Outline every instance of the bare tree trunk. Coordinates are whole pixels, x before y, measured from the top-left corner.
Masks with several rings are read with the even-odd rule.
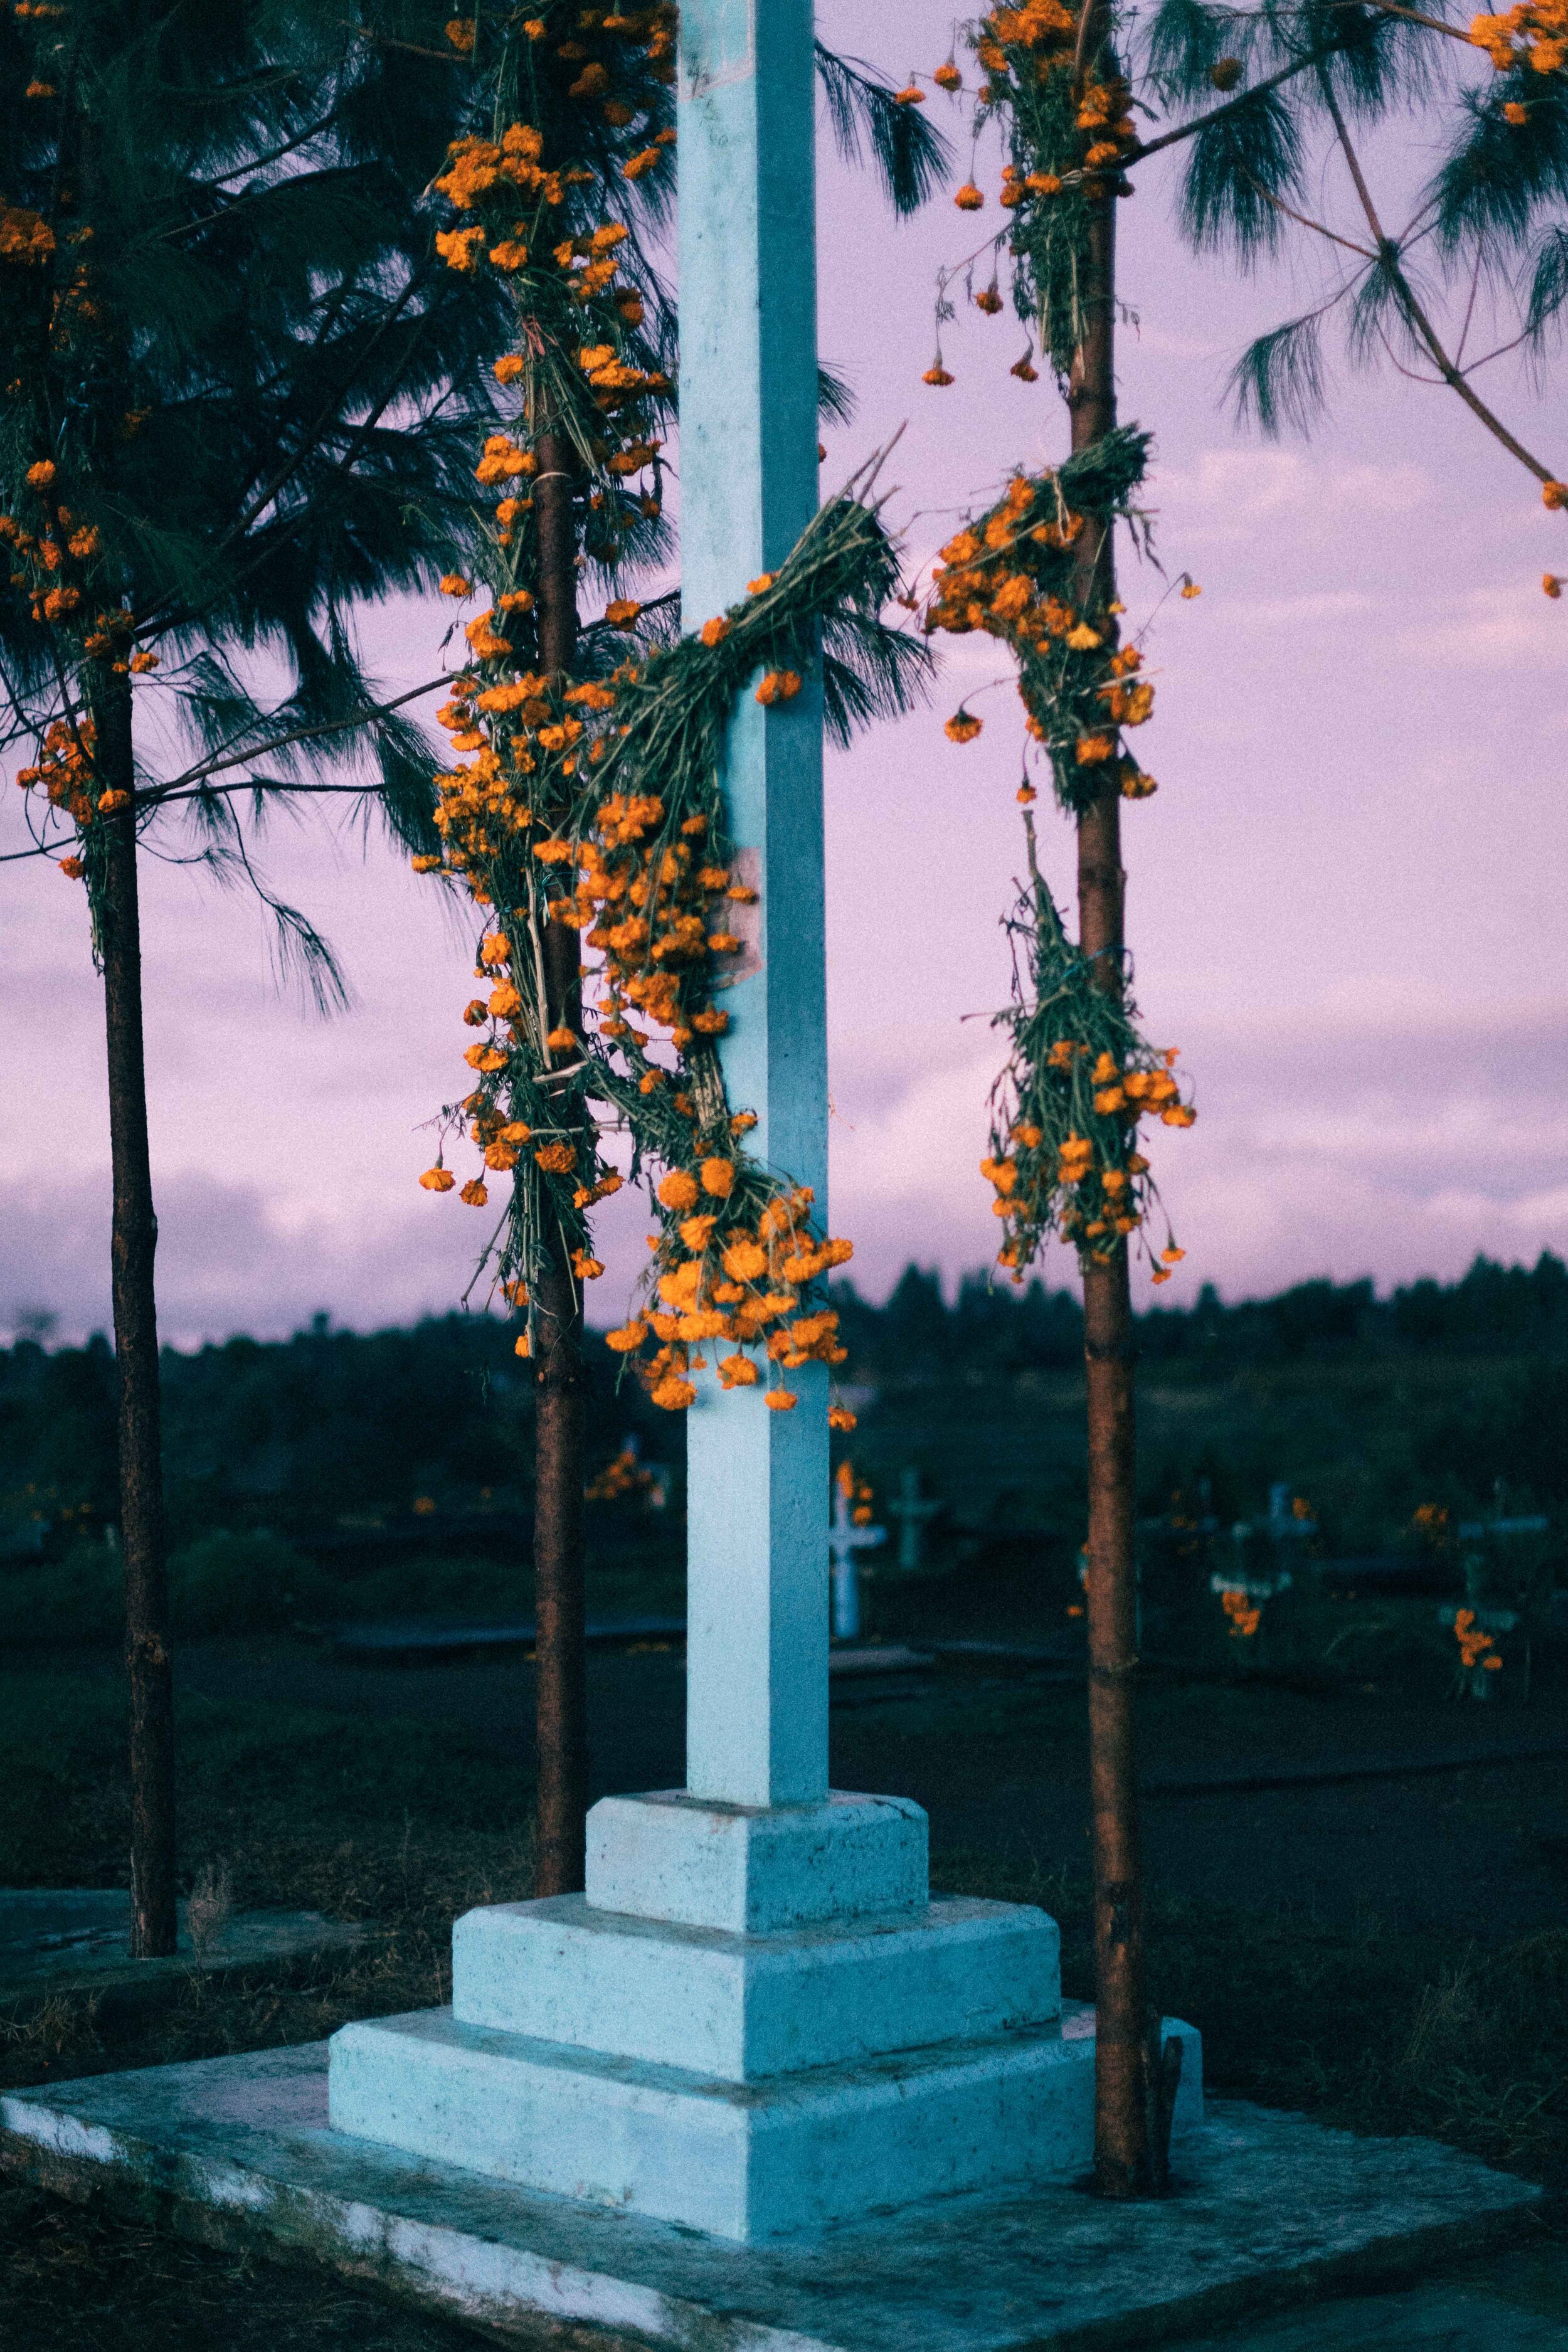
[[[544,1897],[584,1888],[587,1783],[584,1500],[586,1402],[581,1295],[563,1235],[551,1236],[549,1270],[536,1286],[535,1573],[537,1724],[536,1893]],[[550,673],[571,669],[577,636],[575,536],[572,505],[573,450],[563,437],[544,435],[536,446],[541,469],[533,490],[539,544],[539,629],[542,666]],[[579,934],[567,925],[550,924],[543,945],[550,1027],[580,1028]]]
[[[1094,1873],[1094,1932],[1097,2004],[1095,2180],[1100,2194],[1115,2198],[1139,2197],[1163,2185],[1163,2148],[1150,2128],[1150,2031],[1146,1987],[1135,1741],[1136,1634],[1134,1341],[1127,1245],[1119,1241],[1109,1264],[1084,1267],[1088,1447],[1088,1576],[1089,1709]],[[1110,994],[1121,989],[1124,905],[1118,782],[1108,774],[1078,823],[1079,940],[1098,986]],[[1090,236],[1084,340],[1075,359],[1068,395],[1073,450],[1088,448],[1115,424],[1114,331],[1115,201],[1108,186],[1096,200]],[[1116,592],[1110,530],[1086,534],[1079,593],[1079,608],[1093,608],[1096,625]]]
[[[138,877],[134,809],[129,807],[105,821],[106,865],[99,914],[104,980],[113,1196],[112,1303],[118,1378],[118,1471],[125,1601],[125,1652],[130,1691],[132,1953],[136,1958],[168,1957],[176,1948],[175,1843],[173,1705],[162,1473],[160,1377],[154,1281],[157,1228],[151,1181],[143,1051]],[[131,793],[134,783],[130,679],[106,671],[94,700],[100,775],[107,787]]]

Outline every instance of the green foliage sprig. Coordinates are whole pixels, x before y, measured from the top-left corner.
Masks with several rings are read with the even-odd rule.
[[[1158,1199],[1148,1160],[1136,1147],[1138,1120],[1153,1116],[1171,1127],[1190,1127],[1195,1116],[1172,1073],[1176,1053],[1153,1049],[1140,1032],[1136,1007],[1125,984],[1112,992],[1099,985],[1089,961],[1070,942],[1037,864],[1033,821],[1026,815],[1031,879],[1007,925],[1015,948],[1014,1002],[995,1019],[1010,1036],[1009,1058],[993,1091],[990,1153],[981,1169],[995,1190],[994,1210],[1005,1231],[998,1260],[1019,1279],[1055,1233],[1076,1246],[1083,1256],[1100,1264],[1147,1223]],[[1168,1234],[1152,1278],[1163,1284],[1184,1255]]]

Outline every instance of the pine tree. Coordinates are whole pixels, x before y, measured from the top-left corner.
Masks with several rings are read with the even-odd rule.
[[[0,606],[9,740],[37,744],[28,783],[37,839],[87,890],[95,956],[104,979],[114,1192],[113,1281],[132,1784],[132,1951],[149,1957],[174,1949],[175,1886],[172,1700],[162,1506],[153,1213],[142,1064],[137,839],[166,803],[180,804],[216,866],[255,875],[231,795],[299,787],[357,730],[370,748],[377,800],[395,833],[428,844],[428,755],[419,732],[377,701],[355,658],[348,622],[356,603],[430,583],[467,481],[476,352],[491,339],[483,302],[456,302],[433,261],[418,194],[456,121],[451,77],[366,41],[325,5],[183,0],[73,0],[16,10],[0,28],[0,321],[10,374],[0,394],[0,524],[13,564]],[[339,985],[329,953],[306,919],[271,898],[281,948],[323,997]],[[184,736],[196,758],[178,778],[153,775],[137,706],[153,695],[158,738]],[[264,689],[279,667],[290,683],[280,698]]]
[[[1233,255],[1244,268],[1289,246],[1326,264],[1321,298],[1247,346],[1231,377],[1237,409],[1268,435],[1311,429],[1331,396],[1328,334],[1337,326],[1351,366],[1394,365],[1406,379],[1449,390],[1491,437],[1540,482],[1549,509],[1568,509],[1568,488],[1478,389],[1478,373],[1511,352],[1537,363],[1555,341],[1568,293],[1568,24],[1555,0],[1533,0],[1462,28],[1427,12],[1368,5],[1238,12],[1197,0],[1164,0],[1148,24],[1150,73],[1167,105],[1202,101],[1214,88],[1236,92],[1193,137],[1178,197],[1181,226],[1196,250]],[[1405,127],[1415,113],[1438,131],[1447,152],[1401,224],[1389,218],[1376,191],[1380,159],[1368,141],[1398,140],[1395,169],[1404,180]],[[1562,580],[1547,574],[1547,593],[1561,593]]]

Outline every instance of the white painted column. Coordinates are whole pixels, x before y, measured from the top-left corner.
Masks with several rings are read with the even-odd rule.
[[[749,580],[781,564],[817,506],[813,17],[811,0],[681,0],[679,73],[680,477],[684,625],[689,632],[744,595]],[[689,1417],[688,1789],[694,1798],[750,1807],[819,1801],[827,1787],[826,1370],[816,1364],[787,1376],[799,1402],[792,1412],[769,1412],[760,1390],[721,1391],[710,1374]],[[791,703],[765,709],[745,696],[730,731],[726,777],[734,841],[761,887],[760,967],[724,995],[731,1024],[721,1048],[731,1105],[758,1115],[750,1144],[772,1167],[813,1188],[826,1220],[826,1104],[820,694],[808,688]]]

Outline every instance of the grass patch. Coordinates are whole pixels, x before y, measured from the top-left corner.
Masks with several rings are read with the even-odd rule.
[[[356,2352],[465,2352],[479,2340],[475,2331],[424,2316],[321,2272],[285,2269],[248,2254],[227,2254],[195,2244],[105,2206],[76,2207],[0,2179],[0,2338],[8,2352],[314,2352],[326,2344],[352,2345]]]
[[[1353,1928],[1333,1928],[1288,1913],[1157,1895],[1149,1907],[1152,1998],[1202,2030],[1206,2087],[1368,2134],[1425,2133],[1494,2164],[1546,2182],[1557,2196],[1568,2195],[1568,1931],[1553,1928],[1495,1948],[1391,1934],[1372,1916]],[[1042,1905],[1061,1925],[1064,1991],[1072,1999],[1094,1998],[1089,1881],[967,1853],[937,1857],[932,1882],[946,1890]]]

